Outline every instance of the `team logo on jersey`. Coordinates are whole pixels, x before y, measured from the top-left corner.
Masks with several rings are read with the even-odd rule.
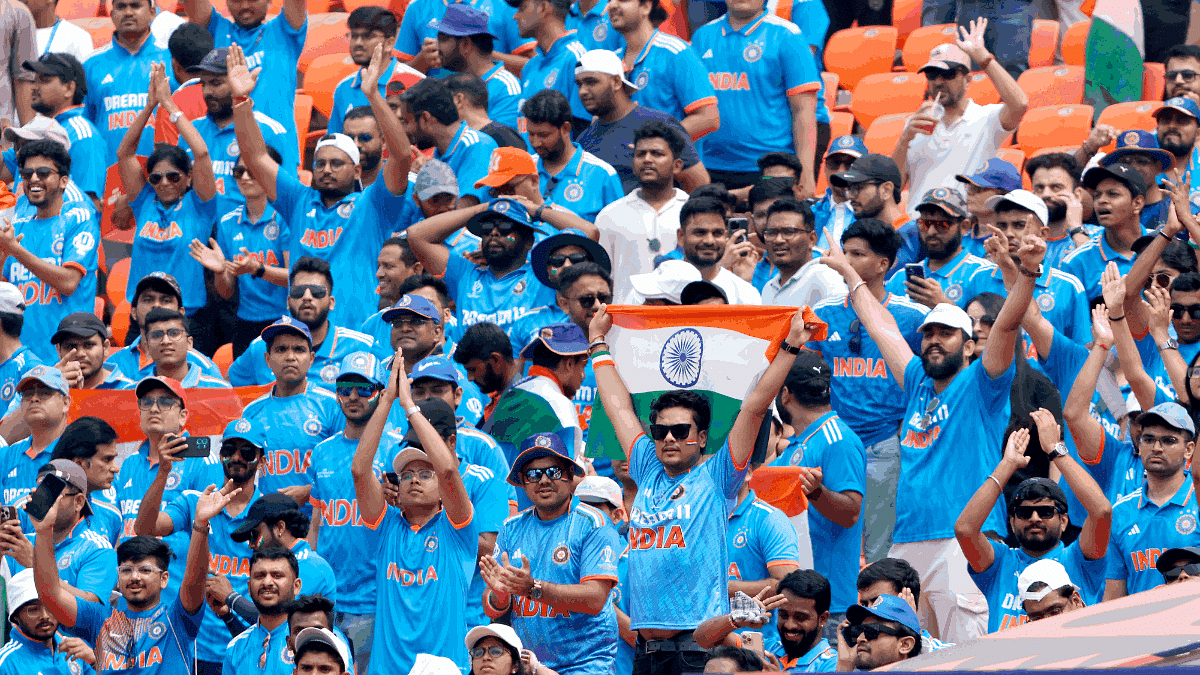
[[[167,490],[173,490],[177,488],[181,481],[181,477],[178,472],[172,471],[168,477],[165,488]]]
[[[251,424],[249,420],[243,418],[235,424],[235,431],[239,433],[245,433],[249,432],[251,428]]]
[[[436,535],[430,535],[425,541],[424,545],[426,552],[433,552],[437,550],[438,546],[438,540]]]
[[[703,341],[700,333],[692,328],[684,328],[671,335],[665,342],[660,354],[659,365],[661,374],[667,382],[678,388],[685,389],[695,385],[700,377],[703,352]]]
[[[7,400],[11,400],[15,392],[15,384],[11,382],[6,382],[0,390],[0,397],[7,401]]]
[[[323,381],[330,383],[335,382],[340,368],[334,363],[330,363],[321,368],[320,375]]]
[[[611,564],[615,562],[615,553],[611,546],[605,546],[601,553],[601,562],[604,564]]]
[[[1177,532],[1182,535],[1189,535],[1196,531],[1197,527],[1197,521],[1196,517],[1189,513],[1185,513],[1180,515],[1175,524]]]
[[[96,242],[92,233],[84,231],[77,234],[72,240],[72,247],[76,250],[77,254],[82,255],[87,253],[95,247]]]
[[[321,422],[315,417],[310,417],[303,423],[303,428],[304,432],[311,436],[318,436],[321,432]]]
[[[553,87],[558,75],[558,68],[551,70],[544,79],[543,84],[544,88],[551,88]]]
[[[263,233],[264,238],[270,241],[273,241],[277,239],[279,235],[279,226],[273,221],[268,223],[264,226]]]
[[[522,279],[515,285],[512,291],[512,295],[519,295],[523,293],[526,289],[528,284],[526,280]]]
[[[669,498],[670,501],[674,501],[678,500],[684,496],[686,492],[685,486],[681,484],[674,491]]]
[[[748,541],[747,532],[743,529],[738,532],[733,539],[732,543],[735,548],[744,548]]]
[[[62,254],[64,245],[63,239],[60,236],[54,239],[51,247],[53,254],[57,256]]]
[[[1122,141],[1124,145],[1130,145],[1137,146],[1139,141],[1139,134],[1135,131],[1128,131],[1125,135]]]
[[[583,187],[577,183],[571,182],[564,189],[563,195],[566,200],[570,202],[577,202],[583,197],[584,193]]]
[[[560,545],[555,548],[552,553],[552,560],[557,564],[566,564],[570,559],[570,551],[568,547],[565,545]]]
[[[763,56],[763,50],[761,46],[755,43],[747,44],[743,51],[743,58],[746,62],[751,63],[757,62]]]
[[[67,662],[68,667],[72,675],[82,675],[82,668],[80,664],[80,660],[76,659],[69,659]]]
[[[600,23],[594,27],[592,34],[593,39],[598,42],[602,42],[606,39],[608,32],[608,25],[604,23]]]
[[[280,658],[285,664],[294,665],[294,654],[285,642],[281,647],[280,652]]]
[[[1037,303],[1040,309],[1044,312],[1048,312],[1052,310],[1056,304],[1052,293],[1045,293],[1037,298]]]
[[[477,280],[473,285],[469,297],[474,298],[479,298],[483,291],[483,287],[482,282]]]
[[[166,625],[161,622],[154,622],[147,628],[147,634],[153,639],[160,639],[166,632]]]
[[[59,559],[58,564],[58,568],[61,570],[68,569],[70,566],[73,559],[72,554],[66,554]]]
[[[649,71],[641,71],[636,77],[634,83],[636,87],[640,90],[645,88],[648,84],[650,77]]]
[[[946,290],[947,298],[956,303],[961,297],[963,292],[961,286],[958,284],[951,284]]]
[[[803,444],[799,444],[793,452],[789,460],[789,464],[792,466],[799,466],[803,458],[805,448]]]
[[[340,217],[345,218],[349,218],[354,208],[354,202],[347,202],[339,205],[337,209],[337,213]]]
[[[226,152],[228,156],[232,157],[236,157],[240,155],[240,149],[237,141],[233,140],[227,147]]]

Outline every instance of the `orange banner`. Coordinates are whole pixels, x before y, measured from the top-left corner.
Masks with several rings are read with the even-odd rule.
[[[187,423],[187,431],[193,435],[221,435],[229,422],[240,418],[245,405],[266,393],[271,388],[270,384],[224,389],[187,389],[189,417]],[[143,440],[145,436],[140,427],[140,417],[134,390],[91,390],[71,389],[72,406],[69,413],[71,421],[83,416],[95,416],[108,422],[118,434],[118,442],[134,442]]]

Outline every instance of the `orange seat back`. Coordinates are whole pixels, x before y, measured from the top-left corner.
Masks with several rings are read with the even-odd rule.
[[[1165,84],[1165,65],[1161,63],[1151,62],[1146,62],[1143,66],[1143,73],[1142,96],[1143,100],[1161,100]]]
[[[922,0],[894,0],[893,7],[893,18],[892,25],[898,29],[898,35],[897,48],[903,48],[909,35],[921,27]]]
[[[869,74],[890,72],[893,64],[897,37],[897,28],[886,26],[869,26],[871,27],[845,29],[835,32],[827,43],[824,55],[826,71],[838,74],[842,88],[853,90],[861,79]]]
[[[297,67],[300,73],[307,73],[315,59],[323,55],[336,54],[343,56],[348,56],[349,50],[349,43],[345,36],[347,31],[346,20],[349,15],[343,12],[309,15],[305,46],[298,60]]]
[[[1061,46],[1061,53],[1063,62],[1069,65],[1082,66],[1086,65],[1086,45],[1091,21],[1089,19],[1073,23],[1064,33]]]
[[[111,320],[110,326],[112,333],[112,342],[114,350],[119,349],[124,345],[131,323],[131,304],[123,300],[122,302],[116,305]]]
[[[1082,102],[1084,86],[1084,68],[1080,66],[1053,66],[1049,67],[1032,68],[1023,73],[1018,79],[1018,83],[1029,99],[1028,105],[1030,109],[1047,106],[1077,104]]]
[[[114,25],[110,17],[103,17],[81,18],[69,20],[74,24],[86,30],[90,35],[92,39],[93,45],[97,49],[111,42],[114,29]]]
[[[1060,28],[1058,21],[1038,19],[1033,21],[1028,62],[1029,67],[1053,66]]]
[[[347,53],[343,52],[338,54],[329,54],[319,57],[314,61],[305,76],[304,85],[304,93],[312,98],[312,107],[327,117],[331,117],[334,92],[336,87],[341,80],[357,71],[358,67]]]
[[[984,105],[1000,103],[1000,96],[994,84],[988,76],[982,72],[976,72],[971,74],[967,94],[976,104]]]
[[[830,138],[832,139],[853,133],[855,119],[853,113],[842,111],[831,112],[831,120],[830,124],[831,134]]]
[[[911,113],[907,112],[886,115],[876,118],[868,129],[863,139],[864,143],[870,152],[890,156],[894,150],[898,140],[903,131],[908,118]]]
[[[55,11],[58,17],[65,19],[82,19],[100,16],[100,8],[102,3],[97,0],[59,0],[56,5]]]
[[[131,257],[125,257],[113,263],[108,274],[105,288],[108,299],[114,306],[126,301],[126,292],[129,280],[129,275],[131,264]]]
[[[929,55],[933,48],[940,44],[950,43],[954,41],[957,28],[956,24],[936,24],[938,25],[923,26],[915,30],[909,35],[902,51],[902,61],[904,68],[910,72],[915,72],[929,60]]]
[[[310,95],[297,93],[294,104],[294,118],[299,140],[299,157],[303,158],[305,155],[305,137],[310,125],[313,107],[313,97]]]
[[[226,377],[234,359],[233,356],[233,347],[232,343],[226,343],[218,348],[214,353],[212,357],[214,364],[218,366],[223,376]]]
[[[874,120],[883,115],[899,112],[913,112],[920,106],[924,98],[926,87],[926,77],[919,73],[888,73],[882,74],[870,75],[862,79],[854,90],[851,102],[851,110],[858,122],[868,128]]]
[[[1017,137],[1020,147],[1027,156],[1043,148],[1067,145],[1080,146],[1087,138],[1091,130],[1094,111],[1091,106],[1078,104],[1034,108],[1027,111],[1018,128]]]

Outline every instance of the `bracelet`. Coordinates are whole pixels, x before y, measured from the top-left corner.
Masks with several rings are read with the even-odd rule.
[[[1092,347],[1100,347],[1106,352],[1111,351],[1111,345],[1106,344],[1098,342],[1094,342]]]
[[[1175,238],[1173,236],[1168,234],[1164,231],[1162,227],[1158,227],[1157,230],[1158,234],[1163,237],[1169,241],[1171,241]]]
[[[1032,271],[1025,268],[1023,264],[1018,264],[1017,267],[1020,273],[1024,275],[1034,279],[1038,278],[1041,274],[1040,265],[1038,271]]]
[[[1111,322],[1117,322],[1121,321],[1125,319],[1125,316],[1123,315],[1120,317],[1113,318],[1110,314],[1107,319]]]
[[[236,105],[250,101],[250,97],[248,95],[244,95],[233,98],[234,105]]]
[[[994,475],[989,475],[988,478],[996,484],[998,489],[1002,492],[1003,492],[1003,487],[998,480],[999,479],[996,479]]]
[[[611,366],[615,367],[615,362],[611,355],[607,352],[606,352],[592,356],[591,362],[593,367],[594,368],[605,366]]]
[[[414,405],[405,408],[406,417],[410,417],[416,414],[421,413],[421,409],[418,406]]]
[[[594,349],[600,346],[608,347],[606,340],[603,338],[592,341],[587,348],[589,352]]]
[[[192,530],[199,533],[210,534],[211,532],[211,526],[206,524],[203,528],[199,527],[196,523],[193,523]]]
[[[857,290],[862,287],[868,284],[864,280],[860,280],[851,290],[848,297],[852,297]]]
[[[1069,230],[1068,235],[1073,236],[1080,234],[1086,236],[1087,234],[1086,230],[1081,226],[1077,226]]]

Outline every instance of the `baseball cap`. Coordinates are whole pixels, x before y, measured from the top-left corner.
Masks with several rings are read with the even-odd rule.
[[[459,373],[453,362],[448,357],[439,355],[425,357],[415,364],[409,376],[410,381],[426,378],[430,378],[452,383],[456,385],[460,385]]]
[[[165,388],[180,400],[184,409],[188,408],[188,399],[185,390],[180,381],[164,376],[149,376],[139,381],[135,388],[135,397],[140,398],[144,396],[150,391],[156,388]]]
[[[917,72],[921,72],[929,68],[935,68],[943,70],[952,70],[960,67],[970,71],[971,59],[962,49],[951,43],[943,43],[934,47],[929,54],[929,59]]]
[[[265,450],[266,440],[265,430],[255,421],[248,418],[243,418],[229,422],[223,433],[222,444],[236,438],[249,442],[261,451]]]
[[[514,648],[519,652],[524,648],[522,641],[513,629],[508,625],[494,623],[487,625],[474,626],[467,634],[465,640],[466,649],[470,650],[483,638],[491,636]]]
[[[1068,512],[1068,506],[1065,493],[1056,482],[1044,477],[1034,477],[1022,481],[1014,491],[1010,500],[1010,509],[1014,509],[1021,501],[1048,498],[1054,500],[1060,512],[1064,514]]]
[[[447,437],[452,433],[456,433],[457,421],[454,409],[447,402],[440,398],[428,398],[414,402],[422,414],[443,439]],[[411,445],[420,443],[414,428],[410,427],[403,440]],[[399,467],[395,470],[399,473]]]
[[[236,542],[245,542],[249,540],[253,530],[265,520],[279,516],[286,512],[298,510],[299,506],[293,498],[285,494],[276,492],[265,495],[251,504],[242,524],[230,533],[230,538]]]
[[[865,155],[869,152],[863,142],[859,137],[847,134],[836,138],[831,141],[829,147],[824,156],[826,158],[835,154],[848,154],[856,159]]]
[[[1164,101],[1162,106],[1155,110],[1152,114],[1156,119],[1162,111],[1169,109],[1175,110],[1181,112],[1194,118],[1200,119],[1200,106],[1196,102],[1189,98],[1183,97],[1174,97]]]
[[[532,231],[538,230],[530,221],[525,206],[513,199],[501,197],[491,201],[486,210],[471,217],[467,222],[465,226],[470,233],[482,237],[484,233],[482,227],[483,222],[499,216],[509,220],[517,225],[527,228]]]
[[[715,284],[706,280],[701,280],[688,283],[681,292],[680,299],[682,305],[696,305],[704,300],[714,298],[720,298],[728,304],[728,297],[724,290]]]
[[[1040,559],[1026,567],[1018,576],[1017,585],[1019,593],[1019,603],[1022,604],[1027,601],[1040,601],[1051,593],[1068,586],[1078,591],[1079,587],[1072,582],[1068,573],[1064,566],[1058,560]],[[1046,584],[1042,589],[1030,592],[1029,587],[1039,582]]]
[[[520,477],[520,472],[527,463],[536,459],[544,457],[558,457],[568,460],[575,476],[582,476],[586,473],[584,468],[571,457],[563,441],[556,433],[536,433],[524,440],[521,444],[517,458],[513,462],[507,481],[511,484],[518,487],[523,487]]]
[[[973,321],[964,310],[952,304],[946,303],[939,303],[926,315],[919,327],[919,331],[930,325],[941,325],[961,329],[969,336],[973,335],[974,330]]]
[[[426,653],[418,653],[414,661],[414,664],[407,675],[461,675],[461,672],[457,664],[452,660],[443,656],[437,656]]]
[[[413,314],[430,319],[437,323],[441,323],[441,314],[431,301],[421,296],[412,294],[405,294],[390,308],[384,311],[381,315],[382,320],[389,324],[403,314]]]
[[[488,167],[488,173],[482,178],[476,181],[474,187],[501,187],[516,177],[526,175],[538,175],[535,161],[530,154],[523,149],[506,146],[493,150],[490,156]]]
[[[1200,547],[1183,547],[1169,549],[1161,553],[1156,563],[1156,569],[1161,573],[1165,574],[1175,568],[1178,562],[1183,561],[1200,562]],[[14,601],[11,598],[11,590],[10,593],[10,607]]]
[[[70,337],[86,338],[96,335],[106,338],[108,334],[106,326],[96,315],[90,312],[73,312],[62,319],[59,323],[56,331],[51,338],[51,344],[57,344]],[[6,308],[7,302],[6,295],[8,291],[4,287],[12,284],[0,284],[0,312],[11,312]]]
[[[35,585],[33,571],[30,567],[22,570],[8,580],[5,585],[10,619],[21,607],[30,602],[38,600],[38,595]]]
[[[788,378],[806,389],[823,392],[829,390],[832,375],[830,366],[819,352],[809,349],[802,349],[795,359]]]
[[[455,2],[447,6],[443,17],[436,25],[436,31],[457,37],[462,37],[480,34],[491,34],[488,29],[489,15],[485,12],[465,3]]]
[[[615,52],[604,49],[595,49],[585,52],[579,59],[574,72],[576,76],[585,73],[600,73],[619,77],[624,85],[629,88],[631,93],[641,88],[627,79],[621,57],[617,56]]]
[[[346,135],[341,133],[331,133],[321,138],[316,145],[314,152],[318,151],[323,147],[330,146],[334,147],[343,152],[348,156],[352,164],[357,165],[360,163],[360,152],[353,139]]]
[[[1103,180],[1110,178],[1120,181],[1136,196],[1144,195],[1148,187],[1144,179],[1140,173],[1127,165],[1118,163],[1108,165],[1098,165],[1087,170],[1083,175],[1083,183],[1086,188],[1095,190]]]
[[[883,155],[871,153],[862,155],[853,162],[849,171],[830,175],[829,182],[836,187],[843,188],[870,181],[891,182],[899,189],[903,181],[899,170],[895,162],[889,157]]]
[[[692,282],[701,280],[701,275],[698,269],[692,264],[682,260],[665,260],[653,272],[631,275],[629,281],[635,291],[645,299],[666,299],[677,304],[681,302],[683,289]]]
[[[980,188],[997,189],[1012,191],[1021,188],[1022,180],[1018,169],[1012,163],[996,158],[992,158],[976,173],[969,175],[956,175],[956,181],[970,184]]]
[[[41,115],[38,115],[22,127],[9,127],[4,130],[4,139],[10,142],[14,142],[18,139],[27,141],[42,140],[54,140],[63,145],[69,151],[71,143],[65,128],[55,120]]]
[[[458,182],[453,170],[445,163],[436,159],[430,159],[422,166],[415,179],[414,193],[418,199],[424,201],[440,194],[449,194],[455,197],[459,195]],[[454,3],[454,6],[462,3]]]
[[[186,69],[187,73],[192,74],[204,72],[223,75],[227,73],[226,59],[229,51],[227,47],[220,47],[213,50],[206,54],[199,63]]]
[[[921,632],[919,621],[912,607],[904,600],[894,595],[885,594],[878,596],[870,608],[857,604],[848,606],[846,615],[852,625],[861,624],[867,616],[872,616],[881,620],[899,623],[920,636]]]
[[[348,647],[338,636],[328,629],[317,627],[308,627],[301,630],[295,638],[295,653],[299,653],[304,646],[311,643],[325,644],[333,649],[340,659],[343,671],[349,670],[350,657]]]
[[[1048,207],[1042,199],[1030,192],[1023,189],[1014,189],[1006,194],[993,196],[986,200],[985,207],[994,211],[1000,203],[1008,202],[1033,213],[1043,225],[1048,225]]]
[[[940,187],[927,191],[916,207],[918,209],[923,206],[935,206],[954,218],[966,218],[969,214],[963,194],[957,190],[944,187]]]
[[[1144,427],[1151,425],[1159,425],[1181,430],[1185,430],[1195,436],[1195,425],[1186,409],[1179,404],[1172,401],[1158,404],[1138,417],[1137,423]]]
[[[350,354],[343,358],[339,366],[338,379],[350,375],[357,375],[372,384],[382,385],[386,386],[389,373],[382,368],[380,360],[373,353],[358,351]]]
[[[590,258],[607,272],[611,272],[612,267],[610,258],[606,250],[596,242],[584,235],[582,231],[574,229],[567,229],[550,236],[537,243],[530,251],[530,260],[535,277],[545,286],[553,288],[557,285],[552,283],[547,273],[547,258],[555,251],[566,246],[574,245],[584,249]]]
[[[22,64],[23,69],[38,73],[57,77],[64,82],[75,82],[78,96],[87,93],[85,72],[80,62],[72,56],[64,53],[44,53],[35,61],[26,60]]]
[[[25,307],[24,298],[20,290],[14,285],[8,282],[0,282],[0,312],[14,314],[24,314]]]
[[[141,278],[136,285],[133,296],[134,304],[136,304],[141,293],[153,286],[159,291],[174,295],[182,307],[182,294],[179,284],[173,276],[164,272],[159,271],[155,271]]]
[[[260,335],[265,343],[270,343],[276,335],[287,332],[299,335],[305,338],[312,345],[312,339],[311,333],[307,325],[297,320],[290,316],[285,315],[270,325],[263,329]]]
[[[31,382],[38,382],[60,392],[65,395],[69,395],[69,388],[59,368],[39,364],[27,371],[16,385],[16,392],[21,392],[25,385]]]
[[[88,486],[86,473],[82,467],[73,461],[65,459],[54,459],[39,469],[37,476],[38,483],[46,475],[53,473],[80,492],[86,495],[88,491]],[[85,502],[83,515],[90,516],[93,512],[89,503]]]
[[[532,359],[536,351],[536,345],[541,344],[554,353],[566,356],[578,355],[587,353],[589,343],[581,328],[574,323],[564,322],[542,327],[534,338],[521,350],[520,355],[521,359]]]
[[[1162,171],[1167,171],[1173,168],[1175,164],[1175,156],[1159,147],[1156,134],[1143,130],[1128,130],[1118,134],[1116,149],[1104,156],[1100,162],[1101,166],[1107,167],[1120,162],[1122,158],[1132,154],[1143,154],[1151,156],[1160,163]]]
[[[623,496],[621,488],[613,479],[602,476],[586,476],[578,485],[574,495],[581,501],[587,503],[607,503],[617,508],[624,508]]]

